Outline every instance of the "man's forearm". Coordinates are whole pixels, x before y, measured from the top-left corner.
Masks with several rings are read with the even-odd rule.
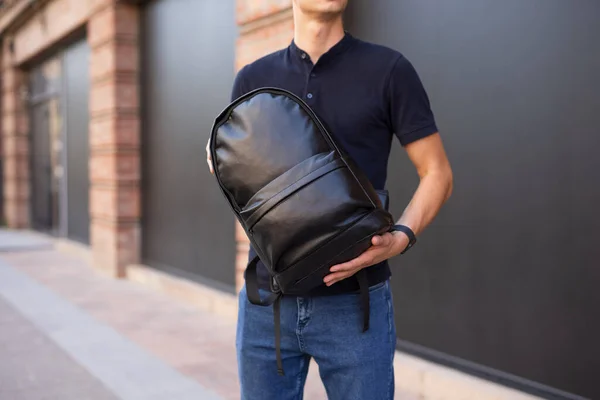
[[[419,185],[407,207],[398,221],[398,223],[410,227],[416,235],[422,232],[432,221],[438,213],[441,207],[450,196],[453,188],[453,179],[450,167],[440,168],[440,169],[428,172],[421,177]]]

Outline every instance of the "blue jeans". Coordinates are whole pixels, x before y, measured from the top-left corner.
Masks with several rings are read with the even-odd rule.
[[[394,379],[393,360],[395,352],[396,333],[393,315],[392,296],[388,280],[370,288],[370,329],[363,333],[363,315],[360,305],[359,294],[347,294],[323,297],[283,297],[281,301],[281,351],[285,376],[280,376],[277,372],[274,332],[273,307],[255,306],[248,301],[245,286],[241,291],[239,298],[239,310],[236,343],[242,400],[301,400],[311,357],[316,361],[329,400],[381,400],[394,399]]]

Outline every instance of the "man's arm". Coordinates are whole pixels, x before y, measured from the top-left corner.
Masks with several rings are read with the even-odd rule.
[[[386,86],[388,102],[390,127],[406,150],[420,178],[420,183],[410,202],[399,219],[398,224],[408,226],[418,236],[434,218],[451,193],[453,183],[452,172],[435,121],[427,93],[415,68],[404,56],[398,55],[391,68]],[[325,277],[324,282],[329,285],[353,275],[361,269],[375,264],[400,254],[408,246],[409,237],[403,232],[396,231],[373,237],[371,247],[357,258],[348,262],[334,266],[330,269],[332,273]]]
[[[420,234],[432,221],[451,194],[453,189],[453,176],[450,164],[447,158],[440,135],[436,133],[405,146],[409,157],[416,169],[420,179],[419,185],[411,200],[397,223],[411,228],[416,235]]]
[[[405,148],[410,159],[415,167],[420,178],[420,182],[411,200],[397,223],[408,227],[418,236],[432,221],[451,194],[453,189],[453,174],[439,134],[436,133],[408,144]],[[373,237],[372,246],[358,257],[348,262],[334,266],[330,269],[332,273],[325,277],[324,282],[329,286],[353,275],[360,270],[400,254],[407,246],[409,242],[408,236],[402,232],[397,231]]]

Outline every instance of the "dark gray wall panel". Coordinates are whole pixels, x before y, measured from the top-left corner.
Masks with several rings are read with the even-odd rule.
[[[215,117],[228,103],[234,76],[234,57],[236,32],[234,0],[162,0],[148,3],[143,13],[143,122],[143,257],[145,262],[158,267],[171,268],[226,285],[229,289],[233,288],[235,280],[235,245],[234,218],[208,170],[205,159],[205,147]]]
[[[600,184],[600,90],[600,2],[593,0],[504,0],[350,0],[346,26],[355,36],[390,46],[403,52],[416,66],[429,93],[455,173],[456,185],[454,196],[411,253],[393,261],[393,280],[399,339],[574,393],[600,399],[597,373],[600,369],[600,321],[598,316],[600,265]],[[393,210],[398,217],[417,185],[416,173],[397,143],[389,167]]]
[[[89,83],[89,47],[86,41],[82,40],[66,49],[64,53],[64,92],[66,133],[67,157],[66,163],[67,175],[67,211],[68,217],[67,236],[71,239],[84,243],[89,243],[89,228],[90,224],[89,209]]]

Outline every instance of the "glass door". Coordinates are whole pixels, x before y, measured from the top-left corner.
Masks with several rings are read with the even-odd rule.
[[[65,228],[64,217],[61,206],[64,196],[63,139],[64,135],[60,103],[62,68],[60,54],[31,70],[29,78],[29,104],[30,122],[32,187],[31,188],[31,208],[33,228],[42,231],[56,235],[62,235]]]

